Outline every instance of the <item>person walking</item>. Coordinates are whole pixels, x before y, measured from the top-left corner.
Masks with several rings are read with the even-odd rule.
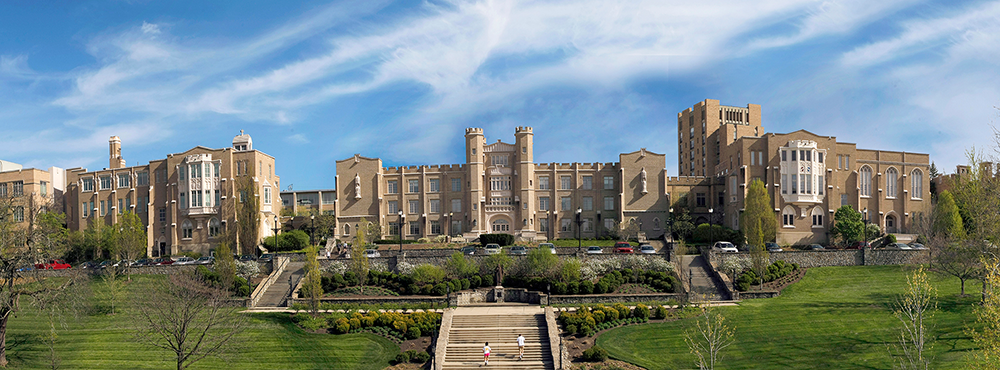
[[[519,360],[522,360],[523,358],[524,351],[525,339],[520,333],[517,338],[517,342],[519,353]]]
[[[491,349],[488,342],[486,342],[483,348],[484,358],[484,366],[489,364],[488,363],[491,350]]]

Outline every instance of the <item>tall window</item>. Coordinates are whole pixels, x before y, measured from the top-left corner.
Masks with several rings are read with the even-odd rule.
[[[511,176],[496,176],[490,178],[490,189],[495,191],[504,190],[511,190]]]
[[[440,192],[440,179],[430,179],[429,182],[429,192]]]
[[[704,193],[696,193],[696,206],[701,207],[707,206],[706,205],[706,194]]]
[[[818,194],[822,195],[823,193],[824,195],[824,188],[825,176],[822,174],[818,175],[817,176],[817,181],[818,181],[817,185]]]
[[[264,199],[264,204],[271,204],[271,189],[268,185],[263,187]]]
[[[102,217],[106,215],[107,213],[106,202],[108,201],[102,200],[100,202],[100,214]]]
[[[8,192],[6,183],[0,183],[0,197],[6,197]]]
[[[569,176],[561,176],[560,181],[561,181],[561,185],[560,189],[567,190],[571,189],[571,177]]]
[[[491,158],[493,166],[507,166],[508,164],[508,156],[506,155],[492,155]]]
[[[186,198],[187,200],[186,193],[182,191],[179,195],[178,202],[180,209],[186,209],[188,204],[187,205]]]
[[[221,163],[214,163],[214,176],[217,178],[221,176],[220,174],[221,172]]]
[[[587,232],[592,232],[593,230],[593,223],[591,218],[585,218],[581,220],[582,222],[582,231]]]
[[[148,172],[137,172],[136,175],[136,185],[139,186],[148,186],[149,182],[149,176]]]
[[[159,208],[158,210],[158,214],[159,222],[166,222],[166,208]]]
[[[614,180],[613,176],[605,176],[603,182],[604,180],[604,189],[609,190],[613,190],[614,188]]]
[[[388,214],[397,214],[399,210],[397,201],[393,200],[394,201],[388,201],[387,204],[387,210]]]
[[[182,224],[182,238],[185,239],[191,239],[193,236],[193,228],[192,224],[189,220],[185,220]]]
[[[88,192],[92,192],[94,189],[94,182],[93,178],[84,178],[83,177],[82,182],[83,191]],[[6,186],[4,183],[3,187],[6,188]]]
[[[408,203],[409,209],[409,213],[412,214],[419,214],[420,212],[419,201],[415,200],[410,200]]]
[[[896,195],[898,172],[893,168],[891,167],[886,170],[886,198],[895,198],[897,194]]]
[[[843,193],[841,195],[841,206],[848,205],[848,199],[847,194]]]
[[[858,173],[858,184],[861,197],[871,197],[871,184],[872,172],[871,168],[867,166],[863,166]]]
[[[612,197],[604,197],[604,210],[614,210],[614,198]]]
[[[419,192],[419,180],[408,180],[408,188],[410,193],[415,193]]]
[[[568,232],[572,231],[571,228],[571,221],[573,221],[569,218],[564,218],[560,219],[560,231],[563,232]]]
[[[549,230],[548,219],[549,218],[541,218],[538,220],[539,226],[539,231],[542,232],[546,232]]]
[[[918,169],[916,169],[911,172],[911,198],[919,199],[922,198],[922,172]]]
[[[786,174],[782,174],[781,177],[781,193],[783,194],[787,194],[788,190],[788,175]]]
[[[101,176],[100,179],[100,189],[103,190],[108,190],[112,188],[112,180],[111,176]]]
[[[220,223],[218,219],[214,217],[210,219],[209,224],[209,237],[214,237],[218,235],[219,235],[220,229]]]
[[[815,227],[822,227],[823,225],[823,212],[821,208],[817,207],[815,207],[812,211],[811,217],[812,219],[812,226]]]
[[[611,218],[605,218],[604,221],[604,228],[609,230],[613,230],[615,227],[615,219]]]
[[[336,198],[336,193],[332,192],[326,192],[322,194],[322,204],[335,204]]]
[[[785,207],[782,212],[782,225],[786,227],[794,227],[794,210],[790,207]]]
[[[24,222],[24,207],[22,206],[16,206],[18,207],[14,207],[13,213],[13,217],[15,222]]]
[[[449,231],[452,235],[458,235],[462,233],[463,233],[462,225],[462,221],[460,220],[452,220],[451,223],[451,227]]]
[[[200,178],[202,175],[202,171],[201,164],[195,163],[197,164],[191,164],[190,167],[190,178],[194,179],[195,178]]]
[[[593,197],[583,197],[582,200],[582,210],[584,210],[588,211],[593,210]]]
[[[410,222],[409,225],[409,234],[412,235],[416,234],[420,234],[420,223],[418,222]]]
[[[541,176],[539,177],[538,188],[540,190],[548,190],[550,189],[550,185],[549,176]]]
[[[82,202],[81,213],[81,217],[83,218],[87,218],[89,214],[88,202]]]
[[[440,199],[430,199],[429,202],[430,213],[440,213],[441,211],[441,203]]]
[[[591,176],[583,176],[582,179],[582,185],[584,190],[591,190],[593,187],[593,177]]]
[[[571,198],[569,197],[562,197],[561,200],[561,210],[564,211],[569,211],[571,208]]]
[[[550,198],[548,197],[540,197],[539,200],[539,210],[542,211],[546,211],[550,209],[549,202]]]
[[[124,208],[126,207],[124,204],[124,199],[120,198],[117,201],[118,204],[117,205],[118,214],[122,214],[124,212]]]
[[[451,212],[461,212],[462,208],[462,200],[460,199],[452,199],[451,202]]]
[[[451,191],[456,192],[457,192],[461,191],[462,187],[461,186],[461,179],[459,178],[452,178],[451,181]]]
[[[200,191],[191,191],[190,198],[191,196],[190,203],[191,207],[201,207],[203,203],[202,200],[202,196]]]
[[[186,170],[187,166],[181,165],[182,166],[178,166],[178,177],[180,181],[186,180]]]
[[[430,222],[430,233],[433,234],[441,234],[442,232],[441,228],[440,221],[435,220]]]
[[[390,180],[388,181],[387,182],[387,190],[386,190],[388,194],[397,194],[398,192],[398,181],[394,180]]]

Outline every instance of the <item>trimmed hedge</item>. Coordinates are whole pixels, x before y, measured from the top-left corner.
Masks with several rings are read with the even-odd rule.
[[[799,269],[799,265],[795,263],[790,264],[782,260],[779,260],[768,266],[767,271],[763,279],[765,283],[773,281],[785,276]],[[735,284],[737,291],[747,291],[753,285],[758,283],[760,279],[756,272],[750,269],[749,269],[740,274]]]
[[[501,246],[508,246],[514,244],[514,236],[510,234],[484,234],[480,235],[480,244],[484,246],[491,243],[499,244]]]

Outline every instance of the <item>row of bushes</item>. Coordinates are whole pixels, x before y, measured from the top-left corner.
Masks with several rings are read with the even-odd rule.
[[[310,243],[310,238],[308,234],[301,230],[294,230],[282,233],[275,236],[264,237],[263,246],[271,252],[296,251],[309,247]]]
[[[380,287],[397,293],[401,295],[444,295],[449,291],[456,291],[485,286],[491,286],[495,283],[491,275],[474,275],[467,279],[454,279],[446,281],[422,283],[409,275],[378,271],[369,271],[366,285]],[[357,286],[361,283],[354,272],[348,271],[342,274],[336,273],[321,278],[324,292],[332,292],[345,287]]]
[[[523,288],[539,291],[550,289],[552,294],[557,295],[598,294],[612,293],[622,285],[628,283],[648,284],[651,288],[660,292],[669,293],[674,292],[680,285],[676,277],[661,271],[646,271],[626,269],[619,271],[613,271],[603,276],[595,283],[588,280],[576,280],[568,282],[559,282],[551,283],[550,279],[535,277],[528,278],[516,276],[508,276],[504,278],[503,286]]]
[[[430,360],[430,355],[425,351],[408,350],[397,355],[393,361],[393,364],[397,364],[410,362],[415,363],[425,363]]]
[[[782,260],[779,260],[768,266],[763,278],[763,282],[770,282],[786,276],[799,269],[799,265],[796,263],[788,263]],[[738,291],[747,291],[751,285],[756,284],[760,282],[760,276],[750,268],[739,275],[736,281],[735,286]]]
[[[372,243],[377,244],[394,244],[399,245],[400,243],[405,244],[415,244],[420,242],[417,240],[407,240],[405,239],[401,241],[398,239],[378,239],[380,240],[376,240]]]
[[[220,275],[215,271],[210,269],[203,265],[199,265],[195,270],[196,275],[200,277],[202,281],[215,285],[220,285],[222,280]],[[229,288],[233,293],[235,295],[239,297],[248,297],[250,294],[250,287],[248,282],[245,278],[238,276],[234,276],[233,281],[233,285]]]
[[[441,321],[441,314],[430,312],[416,312],[407,314],[395,312],[384,312],[370,311],[364,314],[358,312],[340,313],[331,313],[321,316],[315,317],[306,313],[298,313],[292,316],[292,320],[304,328],[311,330],[316,330],[329,327],[335,334],[344,334],[367,329],[375,333],[398,338],[413,339],[432,334],[439,329]]]
[[[598,330],[609,327],[630,323],[647,322],[653,313],[658,317],[666,318],[667,310],[663,306],[659,306],[651,313],[650,307],[640,303],[633,310],[618,302],[612,306],[597,305],[592,307],[582,306],[572,313],[565,311],[560,314],[558,320],[563,326],[566,332],[584,336],[591,336]]]

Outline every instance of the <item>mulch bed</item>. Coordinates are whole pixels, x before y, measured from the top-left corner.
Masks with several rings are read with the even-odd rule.
[[[799,269],[781,278],[770,282],[764,283],[763,290],[781,291],[788,286],[797,282],[805,276],[807,268],[800,267]],[[750,291],[761,290],[755,285],[751,285]]]

